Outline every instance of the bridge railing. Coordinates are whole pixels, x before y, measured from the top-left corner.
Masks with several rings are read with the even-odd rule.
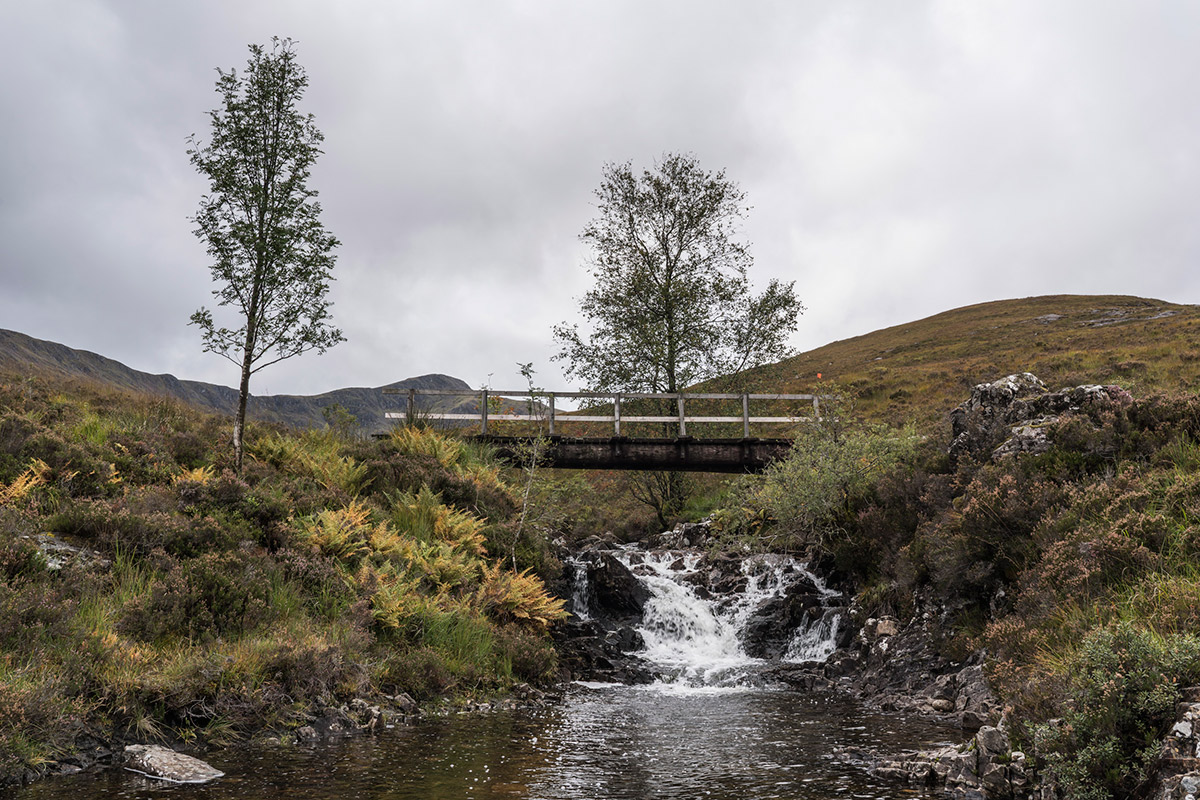
[[[695,423],[742,423],[743,437],[749,440],[751,424],[790,424],[820,420],[820,396],[808,394],[690,393],[588,392],[475,390],[385,389],[383,394],[408,395],[407,412],[386,412],[387,419],[405,419],[417,412],[422,419],[454,421],[479,421],[481,435],[488,435],[489,422],[526,422],[547,423],[549,436],[558,435],[557,427],[564,423],[613,423],[613,436],[620,437],[622,423],[665,423],[677,425],[680,439],[688,436],[688,425]],[[418,397],[478,397],[480,411],[471,413],[426,411],[416,412]],[[812,413],[796,416],[751,416],[750,401],[806,401],[811,403]],[[689,400],[741,400],[741,414],[737,416],[687,415],[686,404]],[[555,403],[560,398],[610,401],[613,413],[601,415],[571,412],[559,417]],[[674,401],[677,413],[669,415],[622,414],[622,402],[639,400]],[[514,413],[512,398],[522,398],[533,413],[524,414]],[[543,407],[537,411],[532,410],[538,405]],[[498,402],[498,409],[491,407]]]

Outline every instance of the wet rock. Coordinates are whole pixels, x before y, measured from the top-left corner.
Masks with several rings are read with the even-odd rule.
[[[624,626],[618,629],[605,633],[605,642],[612,647],[622,653],[631,653],[645,648],[645,642],[642,634],[630,626]]]
[[[753,657],[774,660],[782,658],[785,654],[796,630],[807,626],[822,616],[824,612],[821,597],[811,585],[807,587],[799,586],[795,592],[782,597],[773,597],[760,604],[750,615],[741,634],[743,646],[747,654]]]
[[[632,653],[643,646],[640,635],[629,626],[610,631],[597,620],[571,620],[556,629],[555,636],[563,678],[571,680],[611,681],[634,684],[644,684],[652,681],[655,677],[648,663]]]
[[[414,715],[419,713],[419,707],[415,700],[407,693],[402,693],[389,698],[397,710],[406,715]]]
[[[610,553],[600,553],[588,559],[589,608],[593,616],[613,619],[636,618],[642,615],[645,604],[650,596],[650,592],[625,565]]]
[[[785,663],[776,664],[764,671],[763,676],[770,681],[777,681],[783,683],[792,688],[808,692],[822,691],[831,693],[837,690],[837,682],[827,677],[824,665],[812,662],[806,663]]]
[[[650,539],[650,544],[653,549],[674,550],[689,548],[701,548],[706,544],[709,538],[711,527],[711,520],[707,519],[695,523],[687,522],[677,524],[674,529],[660,533]]]
[[[959,798],[981,798],[1010,800],[1029,797],[1032,783],[1025,767],[1024,754],[1010,753],[1007,734],[1000,728],[986,726],[969,743],[930,750],[911,752],[892,757],[878,757],[868,760],[868,768],[878,776],[910,785],[943,786]]]
[[[204,783],[225,775],[203,761],[158,745],[130,745],[125,748],[126,769],[156,779],[174,783]]]

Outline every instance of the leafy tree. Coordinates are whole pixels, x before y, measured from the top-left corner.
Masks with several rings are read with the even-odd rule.
[[[722,172],[706,172],[693,154],[667,154],[650,169],[637,176],[629,163],[606,165],[597,195],[599,212],[580,235],[592,248],[591,270],[596,285],[582,298],[581,311],[592,332],[582,335],[577,325],[556,325],[553,335],[562,347],[555,359],[567,361],[567,376],[582,379],[592,390],[674,393],[696,383],[730,375],[788,355],[787,340],[804,308],[794,294],[794,283],[771,280],[761,295],[752,295],[747,273],[752,261],[748,246],[739,237],[739,225],[747,211],[744,192]],[[678,473],[653,473],[635,478],[632,488],[637,498],[654,508],[663,524],[686,502],[686,478]]]
[[[692,154],[668,154],[651,169],[636,176],[629,163],[606,165],[602,184],[596,191],[599,212],[580,235],[594,249],[590,268],[596,284],[582,299],[581,310],[592,331],[583,336],[576,325],[561,324],[553,332],[562,349],[556,358],[567,362],[567,376],[580,378],[592,389],[608,391],[675,392],[695,383],[729,375],[788,355],[787,340],[804,308],[794,294],[794,284],[772,279],[761,295],[752,295],[746,271],[753,262],[747,244],[738,239],[739,223],[747,211],[744,193],[723,172],[706,172]]]
[[[314,349],[320,353],[344,340],[341,331],[331,325],[327,293],[335,258],[331,251],[340,243],[322,226],[317,193],[306,185],[324,138],[311,116],[297,110],[308,81],[289,40],[274,38],[270,51],[252,44],[245,74],[217,69],[221,106],[210,112],[211,140],[205,145],[192,135],[187,153],[196,170],[209,179],[210,187],[193,219],[196,236],[206,243],[219,306],[230,306],[240,314],[241,327],[220,327],[206,307],[192,314],[191,322],[203,331],[204,351],[217,353],[241,367],[241,380],[234,432],[236,468],[241,471],[245,416],[251,375],[269,365]]]

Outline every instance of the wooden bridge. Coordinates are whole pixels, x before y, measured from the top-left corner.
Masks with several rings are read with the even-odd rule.
[[[737,473],[758,472],[790,451],[792,439],[751,437],[752,426],[809,423],[820,419],[820,396],[805,394],[653,393],[547,392],[484,390],[409,390],[383,390],[387,394],[407,395],[406,412],[387,412],[387,419],[442,421],[458,425],[479,424],[479,432],[474,438],[492,443],[502,457],[517,463],[527,462],[535,452],[540,464],[557,468],[656,470]],[[425,398],[476,397],[479,410],[465,413],[421,410],[418,400]],[[688,415],[688,401],[740,401],[740,415]],[[751,415],[751,404],[790,402],[808,403],[811,410],[801,415],[775,416]],[[699,425],[722,424],[731,427],[740,423],[741,438],[698,438],[689,433]],[[566,436],[561,433],[566,425],[612,423],[612,436]],[[657,437],[631,437],[622,434],[622,425],[645,427],[642,423],[658,424],[667,434]],[[519,423],[536,428],[537,434],[501,435],[495,423]],[[593,408],[575,412],[563,412],[555,407],[560,397],[588,401]],[[659,408],[674,408],[673,414],[623,413],[623,404],[645,407],[648,401]],[[594,406],[608,413],[596,414]],[[527,413],[516,410],[523,405]]]

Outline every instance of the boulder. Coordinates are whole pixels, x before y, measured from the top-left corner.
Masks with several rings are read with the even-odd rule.
[[[1050,436],[1051,427],[1064,416],[1084,409],[1131,402],[1133,398],[1122,387],[1110,385],[1081,385],[1050,393],[1040,379],[1030,373],[1008,375],[996,381],[976,385],[967,400],[951,412],[952,441],[948,451],[952,459],[989,453],[993,460],[1026,453],[1033,454],[1045,452],[1053,445]]]
[[[589,611],[592,615],[599,618],[619,619],[640,618],[650,595],[649,590],[623,563],[610,553],[589,554],[588,567]]]
[[[225,775],[203,761],[159,745],[130,745],[125,748],[126,769],[159,780],[175,783],[204,783]]]
[[[555,634],[561,672],[564,677],[571,680],[610,681],[631,684],[644,684],[655,679],[649,664],[631,652],[644,646],[637,631],[627,626],[614,630],[607,629],[595,620],[583,621],[571,620],[556,628]]]

